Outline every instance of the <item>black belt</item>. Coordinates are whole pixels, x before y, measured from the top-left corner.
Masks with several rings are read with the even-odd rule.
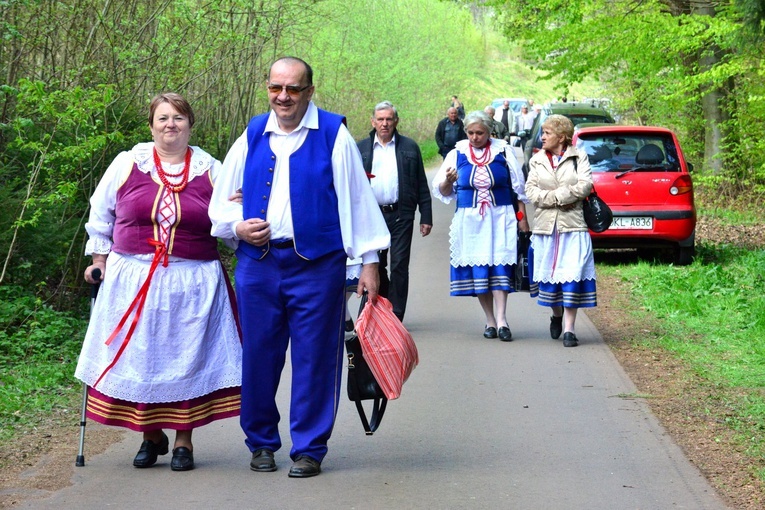
[[[398,203],[393,203],[395,204],[381,205],[380,204],[380,208],[382,212],[393,212],[397,210],[398,208]]]
[[[295,240],[292,239],[281,242],[271,244],[273,248],[279,249],[283,249],[294,248],[294,241]]]

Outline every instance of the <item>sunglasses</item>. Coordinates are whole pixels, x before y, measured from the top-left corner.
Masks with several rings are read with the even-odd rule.
[[[267,86],[267,90],[271,93],[276,94],[280,94],[284,89],[289,96],[295,97],[305,90],[311,87],[311,85],[307,85],[302,87],[294,85],[286,85],[286,86],[275,84],[271,84]]]

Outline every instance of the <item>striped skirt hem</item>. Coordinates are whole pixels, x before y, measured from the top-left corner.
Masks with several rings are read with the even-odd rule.
[[[531,298],[536,297],[539,305],[551,307],[556,306],[561,306],[567,308],[588,308],[597,306],[596,280],[584,280],[562,283],[557,283],[535,282],[531,284],[530,294]]]
[[[497,290],[508,292],[514,292],[514,265],[498,265],[494,266],[484,265],[478,266],[451,266],[450,296],[475,296]]]
[[[89,386],[86,412],[89,419],[106,425],[123,427],[135,431],[142,432],[160,429],[183,430],[191,430],[217,420],[238,416],[241,408],[241,387],[219,389],[207,395],[184,401],[148,404],[132,402],[107,396]]]

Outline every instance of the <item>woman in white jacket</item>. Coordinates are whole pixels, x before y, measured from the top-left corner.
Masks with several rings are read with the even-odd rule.
[[[594,260],[591,238],[583,216],[582,203],[592,190],[592,182],[590,164],[584,151],[579,151],[571,145],[574,127],[570,119],[561,115],[550,115],[542,125],[543,150],[531,157],[525,191],[529,200],[535,207],[534,219],[532,229],[532,297],[538,297],[538,304],[552,308],[550,331],[552,338],[557,339],[563,332],[563,343],[565,347],[574,347],[579,344],[575,333],[575,322],[578,308],[596,307],[596,282]]]

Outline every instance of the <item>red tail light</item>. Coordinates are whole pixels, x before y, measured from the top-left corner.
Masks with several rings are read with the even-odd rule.
[[[693,190],[692,180],[690,175],[682,175],[676,179],[672,185],[669,190],[671,195],[679,195],[692,192]]]

